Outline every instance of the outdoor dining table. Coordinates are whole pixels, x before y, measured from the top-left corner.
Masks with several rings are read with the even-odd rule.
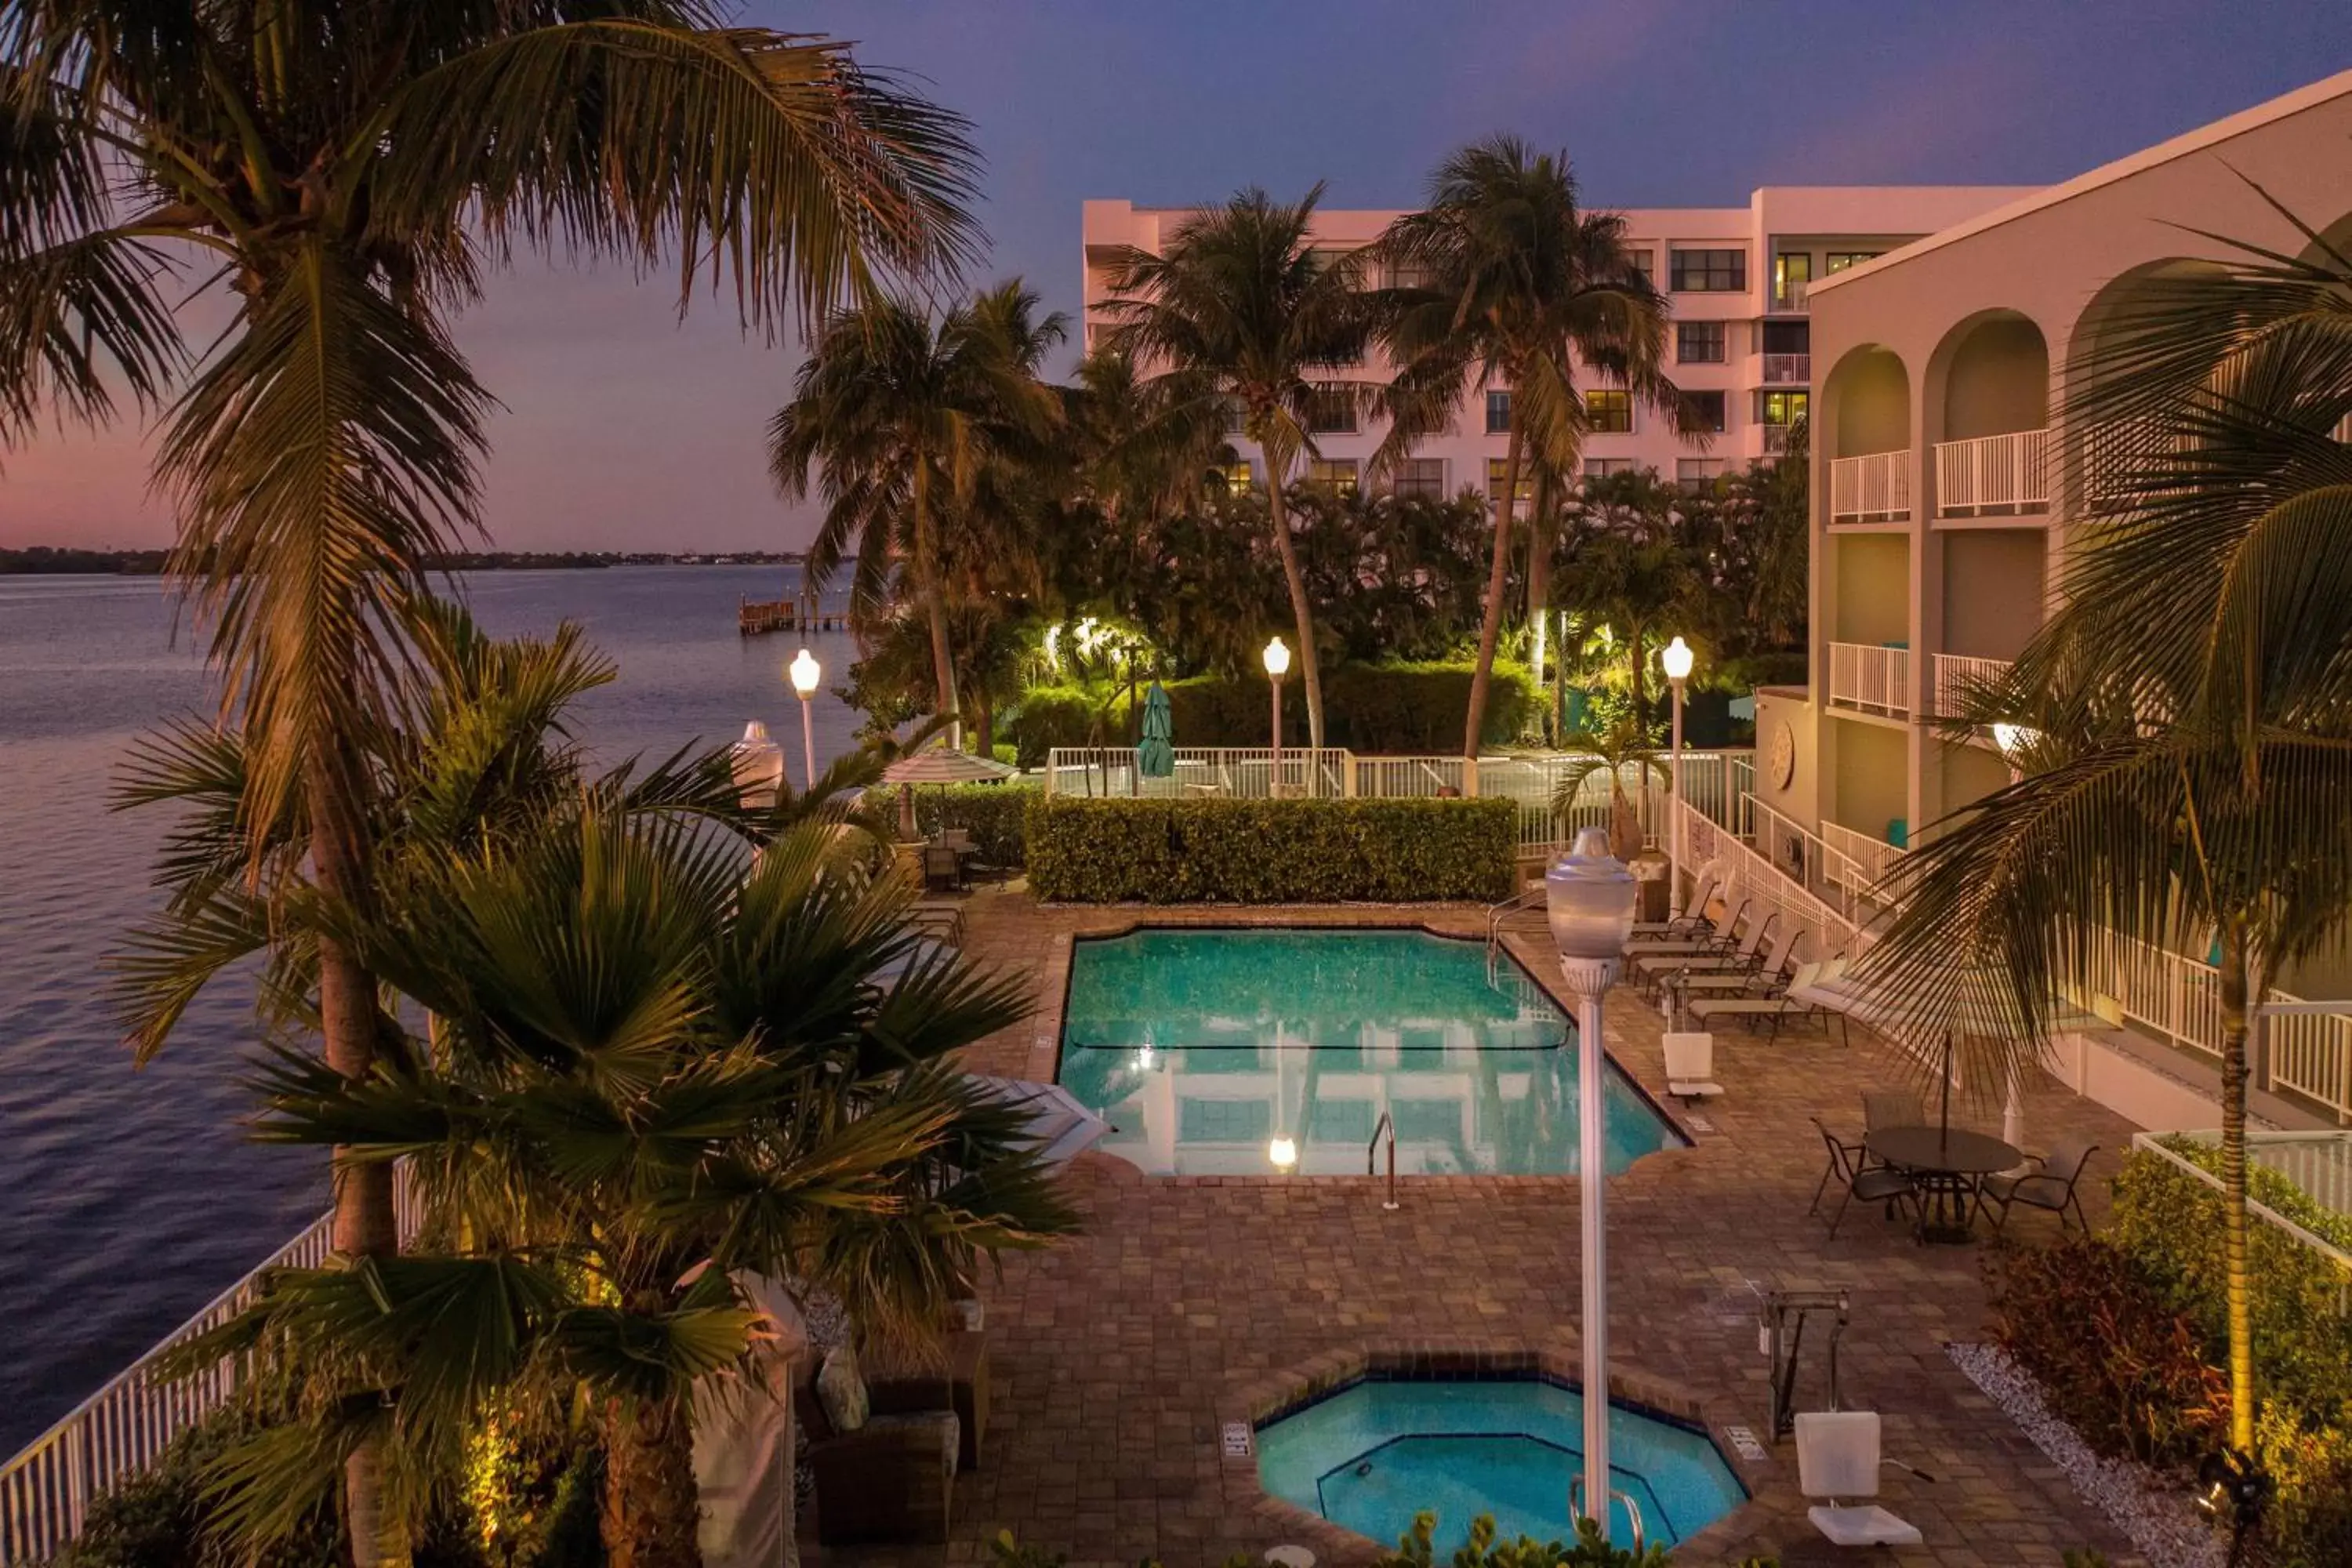
[[[1870,1155],[1913,1176],[1920,1191],[1919,1236],[1924,1240],[1958,1242],[1969,1239],[1979,1181],[1985,1175],[2015,1167],[2024,1162],[2021,1151],[1990,1134],[1928,1125],[1883,1127],[1867,1133],[1864,1143]]]

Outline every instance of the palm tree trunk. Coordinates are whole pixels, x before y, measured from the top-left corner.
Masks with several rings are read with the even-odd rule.
[[[1539,702],[1546,695],[1545,668],[1549,625],[1548,602],[1552,548],[1555,531],[1550,509],[1549,483],[1539,480],[1536,511],[1530,526],[1527,613],[1529,626],[1534,628],[1534,685]],[[1548,710],[1538,721],[1548,737],[1552,728]]]
[[[643,1401],[633,1408],[614,1407],[606,1422],[607,1449],[601,1531],[609,1568],[700,1568],[698,1490],[693,1466],[693,1427],[682,1402]]]
[[[366,859],[350,763],[314,746],[304,766],[305,805],[310,821],[312,875],[321,893],[343,904],[363,905],[367,892]],[[318,938],[322,1053],[329,1068],[346,1079],[362,1079],[373,1070],[379,1018],[374,979],[345,942],[323,933]],[[348,1258],[396,1254],[399,1241],[391,1165],[353,1161],[346,1149],[337,1148],[331,1158],[334,1250]],[[343,1482],[345,1521],[352,1546],[353,1568],[399,1568],[410,1559],[405,1529],[384,1507],[383,1439],[373,1436],[361,1442],[345,1462]]]
[[[1507,447],[1503,487],[1496,501],[1492,558],[1477,658],[1471,684],[1462,755],[1474,760],[1479,753],[1486,710],[1505,605],[1510,552],[1510,534],[1524,442],[1517,416],[1514,416]]]
[[[2242,1453],[2252,1454],[2254,1439],[2253,1352],[2252,1340],[2248,1194],[2245,1130],[2248,1076],[2249,998],[2247,936],[2242,918],[2233,918],[2225,924],[2219,981],[2222,1046],[2221,1070],[2221,1177],[2223,1197],[2223,1242],[2231,1445]]]
[[[914,514],[918,590],[924,601],[932,647],[938,711],[949,719],[948,744],[961,750],[961,731],[943,591],[940,579],[930,512],[928,465],[918,459],[913,476],[912,500]]]
[[[1283,568],[1294,615],[1295,633],[1298,645],[1295,654],[1300,667],[1307,709],[1310,748],[1318,752],[1323,747],[1325,732],[1318,664],[1315,646],[1312,613],[1289,526],[1282,479],[1269,458],[1268,492],[1270,521]]]

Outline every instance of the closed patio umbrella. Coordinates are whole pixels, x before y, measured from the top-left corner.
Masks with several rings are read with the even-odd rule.
[[[1145,777],[1164,778],[1172,775],[1174,763],[1172,744],[1172,710],[1165,689],[1155,679],[1147,693],[1137,754],[1139,772]]]

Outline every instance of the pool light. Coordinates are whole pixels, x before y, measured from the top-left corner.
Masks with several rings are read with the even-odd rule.
[[[1286,1135],[1278,1135],[1271,1141],[1268,1147],[1268,1156],[1271,1163],[1276,1169],[1286,1172],[1295,1168],[1299,1158],[1295,1140]]]

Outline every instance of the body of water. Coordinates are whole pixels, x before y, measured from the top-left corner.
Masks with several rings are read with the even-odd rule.
[[[148,872],[168,814],[107,810],[110,784],[130,742],[163,719],[212,713],[214,685],[157,579],[0,577],[0,1321],[10,1352],[0,1359],[0,1458],[14,1451],[325,1208],[324,1172],[315,1156],[247,1145],[238,1126],[251,1103],[239,1080],[254,1038],[248,999],[225,987],[195,1006],[162,1058],[135,1071],[106,998],[105,958],[126,930],[155,906]],[[620,679],[579,705],[583,736],[604,761],[735,738],[751,717],[765,719],[801,782],[800,714],[782,671],[797,643],[782,637],[740,638],[733,628],[738,598],[776,599],[796,590],[791,568],[639,567],[478,574],[463,586],[477,616],[493,633],[544,632],[571,618],[620,664]],[[824,690],[814,706],[818,766],[849,747],[858,717]],[[837,633],[811,639],[830,687],[845,679],[851,639]]]

